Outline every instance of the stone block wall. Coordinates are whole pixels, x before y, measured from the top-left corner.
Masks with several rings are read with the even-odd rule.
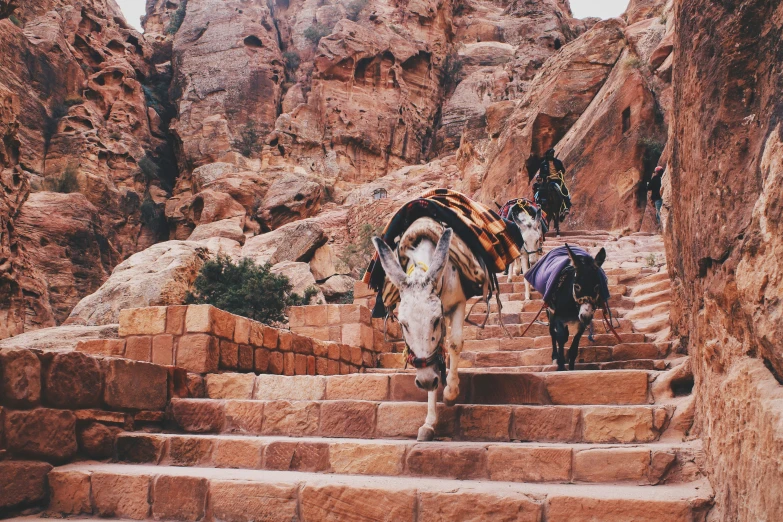
[[[376,353],[386,353],[394,350],[393,341],[400,336],[399,325],[393,321],[389,321],[387,326],[389,330],[385,339],[383,319],[372,319],[370,309],[360,304],[332,304],[291,308],[289,316],[290,327],[292,332],[324,341],[328,341],[360,347],[364,350]]]
[[[357,308],[355,321],[346,314],[346,321],[354,321],[344,328],[344,334],[335,342],[328,338],[308,336],[306,331],[291,331],[268,326],[244,317],[234,315],[209,305],[150,307],[121,310],[120,316],[119,339],[85,341],[76,346],[79,351],[176,366],[198,374],[204,374],[228,371],[285,375],[331,375],[355,373],[366,367],[375,367],[377,358],[373,346],[372,330],[369,325],[369,315],[365,318]],[[292,317],[318,317],[326,313],[325,306],[293,307]]]
[[[94,356],[78,352],[46,352],[23,349],[0,350],[0,516],[42,502],[48,493],[46,475],[53,465],[65,463],[78,456],[93,459],[104,459],[112,456],[115,436],[121,432],[162,425],[170,398],[198,397],[204,394],[203,379],[196,376],[196,382],[182,369],[129,360]]]

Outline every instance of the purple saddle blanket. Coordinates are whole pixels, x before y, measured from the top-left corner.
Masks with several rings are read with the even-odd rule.
[[[570,259],[565,245],[554,249],[541,258],[528,272],[524,277],[536,290],[542,294],[545,302],[549,303],[553,293],[556,288],[558,276],[563,269],[570,264]],[[600,274],[603,284],[601,290],[601,295],[606,303],[609,298],[608,280],[602,268]],[[578,247],[570,247],[575,256],[586,257],[592,260],[594,258],[586,251]]]

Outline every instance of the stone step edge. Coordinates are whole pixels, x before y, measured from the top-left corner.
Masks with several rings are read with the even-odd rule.
[[[485,402],[492,394],[484,388],[492,386],[498,398],[524,396],[536,400],[535,404],[569,405],[650,404],[650,385],[659,372],[647,370],[585,370],[577,372],[535,372],[510,374],[503,372],[496,373],[461,371],[460,395],[456,401],[464,403],[476,400],[480,404],[506,404],[502,402]],[[238,373],[209,374],[205,377],[206,399],[273,400],[364,400],[384,402],[389,401],[426,400],[426,393],[415,386],[414,377],[405,372],[394,374],[357,374],[342,376],[280,376],[264,374],[258,376]],[[572,394],[572,390],[578,390],[580,394]]]
[[[493,516],[519,520],[553,521],[597,512],[622,513],[622,518],[606,518],[604,522],[627,520],[666,520],[670,522],[685,522],[693,519],[694,512],[707,509],[713,492],[706,481],[656,487],[534,484],[494,482],[419,478],[413,480],[392,477],[329,475],[315,473],[204,468],[184,468],[110,464],[79,464],[56,468],[49,475],[52,488],[51,511],[74,514],[84,512],[106,516],[184,520],[197,520],[209,513],[217,519],[245,518],[248,512],[272,520],[320,520],[330,517],[352,515],[358,519],[387,519],[399,521],[425,521],[444,512],[472,517]],[[122,503],[118,497],[117,488],[122,490]]]
[[[698,467],[695,463],[696,455],[701,449],[701,441],[625,445],[576,443],[444,442],[427,442],[393,439],[335,439],[310,437],[296,438],[281,436],[215,435],[125,432],[118,435],[115,445],[117,461],[123,463],[246,469],[260,469],[361,475],[412,476],[522,482],[580,483],[629,483],[644,485],[690,481],[698,477]]]
[[[415,439],[426,416],[427,404],[423,402],[379,402],[348,400],[338,401],[262,401],[189,399],[172,401],[169,413],[173,428],[188,433],[227,433],[369,439],[380,438]],[[642,443],[659,440],[676,408],[669,405],[593,406],[461,405],[449,407],[438,403],[438,421],[435,426],[435,435],[438,439],[474,441],[516,441],[622,443]]]

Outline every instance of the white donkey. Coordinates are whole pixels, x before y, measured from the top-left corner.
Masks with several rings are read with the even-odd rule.
[[[481,266],[486,274],[485,265],[475,257],[458,237],[454,237],[451,229],[443,227],[432,219],[424,217],[416,220],[403,235],[399,244],[399,258],[383,240],[374,236],[373,241],[383,267],[390,282],[399,289],[400,299],[398,310],[398,318],[409,353],[408,360],[417,370],[415,381],[416,386],[428,392],[428,410],[424,425],[419,428],[418,441],[428,441],[434,438],[437,415],[437,391],[444,367],[443,350],[444,343],[449,354],[449,367],[443,397],[447,404],[455,402],[459,392],[458,360],[463,346],[463,327],[465,318],[467,297],[460,278],[460,268],[450,258],[450,246],[454,257],[470,256],[469,266]],[[450,327],[450,335],[446,343],[446,319]],[[406,267],[401,266],[399,259],[405,260]]]
[[[514,262],[509,268],[507,282],[511,283],[514,275],[525,275],[543,252],[542,245],[542,238],[543,234],[542,229],[543,225],[541,209],[538,208],[533,218],[526,210],[521,209],[513,215],[513,219],[520,229],[523,241],[522,249],[523,253]],[[530,301],[530,284],[525,279],[525,299]]]

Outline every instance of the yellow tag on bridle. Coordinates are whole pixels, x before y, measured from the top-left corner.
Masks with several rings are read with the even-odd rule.
[[[417,267],[421,268],[424,272],[427,272],[429,267],[425,263],[421,262],[417,262],[413,264],[412,264],[408,270],[407,271],[407,275],[409,276],[413,273],[416,268]]]

